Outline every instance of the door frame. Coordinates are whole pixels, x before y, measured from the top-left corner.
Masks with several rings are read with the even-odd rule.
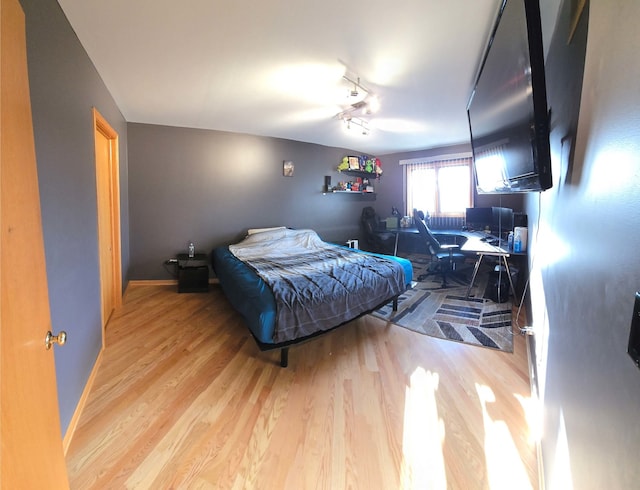
[[[111,268],[113,275],[111,283],[113,288],[109,291],[104,291],[103,277],[100,277],[101,297],[102,335],[102,342],[104,348],[106,324],[109,318],[104,318],[102,303],[106,294],[111,295],[113,306],[118,309],[122,304],[121,242],[120,209],[119,160],[119,137],[117,133],[95,107],[92,107],[94,139],[94,158],[97,175],[99,163],[97,149],[97,137],[99,133],[109,140],[109,179],[110,193],[109,200],[110,204],[109,208],[111,227],[111,236],[106,238],[109,242],[112,252],[111,256],[112,260]],[[101,212],[98,208],[100,200],[98,193],[102,191],[98,184],[98,179],[96,174],[96,186],[97,192],[96,199],[97,213]],[[102,239],[98,233],[98,241]],[[99,261],[103,258],[99,254]]]

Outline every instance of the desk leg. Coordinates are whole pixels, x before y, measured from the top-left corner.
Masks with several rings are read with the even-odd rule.
[[[397,256],[398,242],[400,233],[399,232],[395,232],[395,239],[394,252],[394,256]]]
[[[470,294],[476,278],[482,259],[484,255],[482,254],[478,254],[478,258],[475,265],[471,280],[470,281],[467,292],[466,297],[469,298]]]

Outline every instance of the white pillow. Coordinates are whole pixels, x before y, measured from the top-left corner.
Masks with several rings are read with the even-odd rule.
[[[286,229],[286,227],[284,226],[278,226],[280,227],[262,228],[248,229],[248,236],[258,233],[269,231],[279,230]]]

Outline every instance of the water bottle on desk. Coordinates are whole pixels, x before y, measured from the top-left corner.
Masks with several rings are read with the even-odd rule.
[[[519,233],[514,236],[514,238],[513,251],[516,253],[520,253],[522,250],[522,241],[520,233]]]
[[[189,242],[188,249],[188,257],[191,259],[193,259],[195,254],[195,247],[193,242]]]
[[[508,235],[508,249],[509,251],[513,250],[514,235],[512,230]]]

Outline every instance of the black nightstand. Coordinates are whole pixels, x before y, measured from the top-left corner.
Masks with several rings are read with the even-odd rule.
[[[189,258],[187,254],[177,254],[178,293],[208,292],[209,288],[209,268],[206,254],[196,253],[193,258]]]

